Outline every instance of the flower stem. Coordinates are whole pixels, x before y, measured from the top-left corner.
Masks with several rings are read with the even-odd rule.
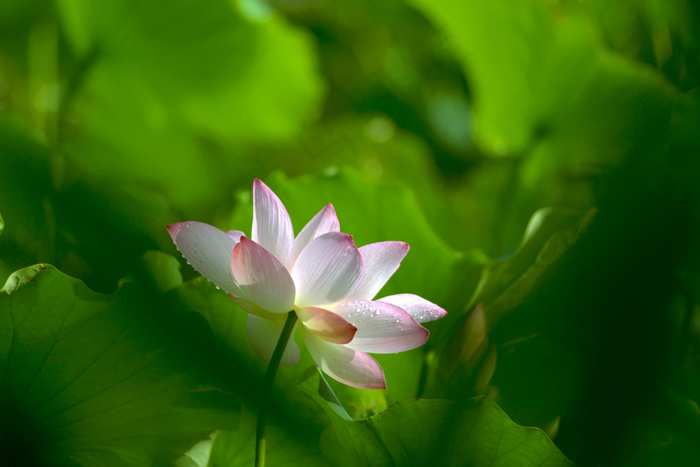
[[[297,320],[296,312],[292,311],[287,314],[287,319],[279,339],[273,353],[265,375],[261,400],[258,409],[256,433],[256,442],[255,467],[263,467],[265,463],[265,453],[266,439],[265,435],[267,408],[267,404],[275,377],[283,354],[291,335]]]

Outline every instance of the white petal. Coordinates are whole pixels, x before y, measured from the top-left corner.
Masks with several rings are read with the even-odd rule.
[[[409,313],[414,319],[420,323],[428,322],[436,320],[446,316],[447,312],[442,308],[437,305],[414,294],[396,294],[379,299],[379,301],[395,305]]]
[[[350,295],[346,300],[359,299],[371,300],[385,284],[398,268],[401,262],[409,250],[409,245],[403,242],[387,241],[365,245],[359,249],[365,265],[365,273],[363,279],[354,291]]]
[[[297,308],[296,312],[304,327],[319,337],[329,342],[340,344],[346,344],[352,340],[357,330],[358,329],[336,313],[322,308],[314,307],[309,307],[305,308]]]
[[[348,385],[362,389],[386,389],[386,384],[382,368],[376,360],[366,353],[354,350],[340,344],[328,343],[303,327],[302,334],[310,354],[318,366],[327,374],[338,381]]]
[[[429,337],[429,331],[423,327],[405,311],[398,307],[387,303],[364,300],[357,300],[338,305],[332,310],[358,328],[355,337],[347,346],[360,351],[376,353],[395,353],[412,349],[423,345]]]
[[[247,324],[247,331],[252,347],[260,358],[264,361],[269,363],[280,336],[284,327],[286,315],[281,316],[278,320],[268,320],[249,313]],[[296,324],[286,347],[280,363],[281,366],[291,366],[298,362],[300,355],[300,351],[294,340],[294,334],[296,329]]]
[[[197,222],[182,222],[169,225],[168,230],[177,248],[192,266],[198,272],[225,291],[234,295],[246,297],[234,280],[231,269],[231,258],[232,252],[237,243],[234,239],[222,231],[208,224]]]
[[[294,240],[294,234],[291,220],[284,206],[277,196],[261,180],[255,179],[253,188],[254,204],[254,214],[252,230],[252,240],[262,246],[275,256],[287,269],[291,269]]]
[[[294,243],[293,263],[297,259],[302,250],[306,247],[311,240],[323,234],[330,232],[340,232],[339,223],[333,206],[329,203],[307,223],[297,237]]]
[[[244,232],[236,230],[230,230],[232,231],[228,231],[225,233],[237,243],[240,242],[240,238],[244,236],[245,236]]]
[[[362,278],[364,268],[362,258],[351,236],[337,232],[330,232],[315,238],[304,249],[297,260],[292,271],[292,276],[296,285],[296,296],[295,303],[298,307],[319,306],[340,302],[352,291]]]
[[[285,313],[291,311],[294,305],[295,285],[286,268],[268,251],[253,241],[245,237],[241,237],[241,241],[233,250],[231,261],[231,266],[234,278],[240,287],[248,297],[262,308],[273,313]]]

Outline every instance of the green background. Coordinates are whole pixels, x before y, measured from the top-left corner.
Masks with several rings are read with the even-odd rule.
[[[700,464],[700,96],[700,5],[680,0],[382,0],[198,0],[4,0],[0,5],[0,215],[0,312],[0,465],[233,467],[253,464],[256,405],[270,406],[268,465],[473,465],[526,466],[555,465],[694,466]],[[429,324],[430,340],[420,349],[377,357],[386,372],[387,391],[362,391],[320,376],[300,339],[302,361],[279,372],[272,400],[258,400],[265,367],[247,343],[245,313],[183,261],[164,226],[187,219],[250,232],[252,179],[261,178],[278,194],[290,213],[296,232],[329,201],[335,206],[342,228],[360,244],[390,240],[408,241],[412,250],[380,295],[414,292],[447,309],[446,318]]]

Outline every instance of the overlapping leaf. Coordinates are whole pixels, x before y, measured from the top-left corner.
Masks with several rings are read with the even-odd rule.
[[[573,465],[540,430],[517,426],[490,399],[480,398],[457,403],[443,400],[415,400],[399,402],[385,411],[366,420],[354,422],[336,419],[324,433],[321,446],[326,454],[341,466],[368,465],[384,466],[397,465],[466,465],[478,467],[483,466],[566,466]]]

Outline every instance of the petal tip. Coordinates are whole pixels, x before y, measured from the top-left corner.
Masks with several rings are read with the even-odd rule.
[[[430,331],[426,328],[422,326],[420,327],[424,330],[423,334],[425,338],[422,344],[420,345],[424,345],[428,340],[430,336]]]
[[[269,187],[260,179],[256,178],[255,180],[254,178],[253,189],[254,194],[258,189],[267,190],[271,191]]]
[[[175,223],[167,225],[167,230],[174,241],[180,231],[184,223],[180,222],[181,223]]]
[[[341,340],[344,340],[341,342],[337,342],[338,344],[342,344],[342,345],[350,343],[354,338],[356,333],[357,333],[357,329],[354,325],[350,325],[352,330],[348,332],[347,338]]]
[[[332,203],[329,202],[324,208],[324,210],[325,210],[332,213],[337,216],[336,211]]]

